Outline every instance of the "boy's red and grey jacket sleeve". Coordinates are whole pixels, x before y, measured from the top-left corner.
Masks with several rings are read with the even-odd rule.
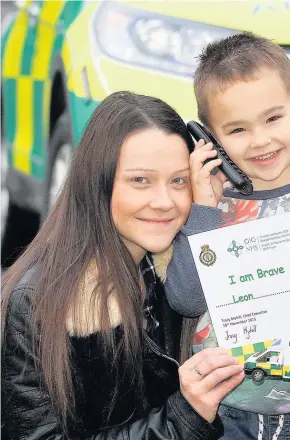
[[[184,316],[189,317],[197,317],[203,314],[207,309],[206,303],[198,274],[187,237],[199,233],[216,229],[220,227],[222,220],[222,213],[221,209],[193,204],[190,213],[187,223],[176,237],[173,244],[173,253],[172,258],[168,266],[165,284],[165,290],[167,299],[172,309]]]
[[[223,427],[218,414],[213,424],[209,423],[198,414],[178,391],[173,394],[165,401],[163,406],[153,409],[144,417],[133,422],[128,422],[113,428],[101,429],[94,433],[69,436],[65,434],[57,413],[46,390],[40,375],[35,366],[39,361],[32,350],[31,315],[30,287],[25,286],[16,290],[12,296],[6,323],[4,342],[2,348],[2,430],[3,438],[33,440],[70,440],[74,439],[91,440],[209,440],[218,440],[223,434]]]

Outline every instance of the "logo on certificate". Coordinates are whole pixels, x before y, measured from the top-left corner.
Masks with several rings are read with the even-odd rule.
[[[202,246],[201,247],[201,251],[199,257],[200,262],[204,265],[209,267],[210,266],[214,265],[214,264],[216,261],[216,253],[212,250],[210,249],[209,245],[204,245]]]
[[[234,240],[233,239],[228,248],[228,252],[229,252],[234,256],[238,258],[244,250],[244,246],[240,245],[237,241]]]

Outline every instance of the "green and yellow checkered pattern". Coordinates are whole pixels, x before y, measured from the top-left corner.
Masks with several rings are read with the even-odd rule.
[[[38,2],[39,8],[39,14],[32,17],[28,9],[35,6],[31,0],[26,0],[25,5],[19,11],[6,34],[2,43],[2,71],[4,98],[4,113],[9,114],[5,121],[5,133],[8,143],[9,163],[20,172],[40,178],[44,178],[46,151],[45,147],[47,142],[49,130],[49,115],[51,91],[51,72],[54,55],[61,52],[64,44],[64,30],[71,22],[79,11],[82,1],[71,2],[67,0],[48,1]],[[59,32],[58,23],[62,23],[62,32]]]
[[[233,356],[237,358],[240,364],[244,364],[249,357],[255,353],[261,352],[268,348],[274,341],[275,340],[270,340],[266,341],[253,344],[245,345],[247,346],[236,347],[229,350],[229,353]],[[267,363],[268,367],[267,368],[270,366]]]
[[[259,362],[261,363],[249,363],[249,368],[260,368],[267,372],[267,375],[272,376],[282,376],[283,372],[283,369],[281,365],[280,366],[278,365],[267,363],[263,363]]]

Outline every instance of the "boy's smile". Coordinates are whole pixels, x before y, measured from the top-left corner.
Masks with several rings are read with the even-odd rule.
[[[277,188],[290,183],[290,92],[286,88],[278,73],[273,70],[263,69],[256,72],[253,77],[246,80],[237,80],[223,89],[209,96],[210,124],[215,135],[233,161],[252,179],[255,190],[260,190]]]

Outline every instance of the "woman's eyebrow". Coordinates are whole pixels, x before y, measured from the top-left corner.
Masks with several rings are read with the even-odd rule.
[[[157,172],[157,170],[145,168],[140,167],[136,167],[136,168],[125,169],[125,171],[144,171]]]
[[[179,173],[187,171],[188,171],[191,169],[188,167],[185,168],[180,170],[175,171],[175,173]]]
[[[139,167],[135,168],[127,169],[124,170],[130,172],[137,171],[154,172],[155,172],[159,171],[157,170],[151,169]],[[179,170],[174,171],[173,174],[179,173],[187,171],[189,171],[190,168],[189,167]]]

